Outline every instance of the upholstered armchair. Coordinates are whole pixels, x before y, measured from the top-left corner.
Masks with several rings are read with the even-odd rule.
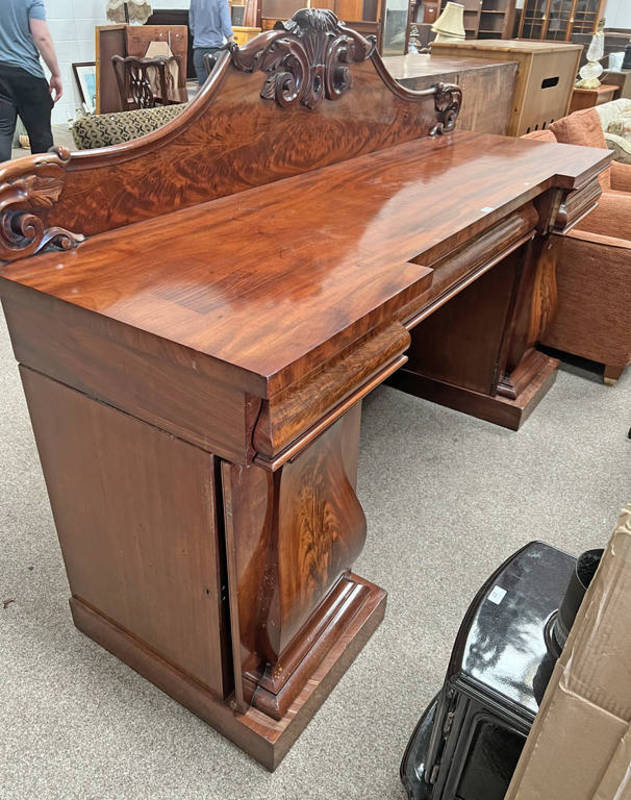
[[[599,116],[607,147],[612,151],[614,160],[627,164],[631,164],[631,98],[621,98],[616,100],[598,105],[595,109]]]
[[[547,346],[604,364],[604,382],[610,385],[615,383],[631,359],[631,166],[613,161],[611,167],[602,174],[600,180],[603,191],[597,207],[589,213],[566,235],[553,237],[556,259],[558,310],[541,343]],[[595,109],[586,109],[556,121],[546,130],[533,132],[524,138],[594,147],[607,148],[600,119]]]
[[[127,142],[145,135],[169,123],[183,112],[187,105],[183,103],[175,105],[159,106],[152,108],[129,111],[95,115],[88,115],[80,117],[72,123],[71,130],[76,147],[80,150],[107,147]]]

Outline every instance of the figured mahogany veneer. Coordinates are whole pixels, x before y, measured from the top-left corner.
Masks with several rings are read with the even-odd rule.
[[[553,380],[555,363],[533,349],[555,310],[555,275],[546,235],[570,227],[597,200],[597,177],[609,157],[592,149],[452,131],[462,98],[458,87],[440,85],[414,94],[390,78],[371,41],[345,27],[327,10],[303,10],[287,23],[223,54],[205,87],[176,121],[134,142],[97,152],[47,154],[0,165],[0,292],[18,360],[69,577],[75,624],[273,770],[384,615],[385,592],[351,572],[366,538],[366,521],[355,491],[361,399],[384,380],[507,426],[518,427]]]

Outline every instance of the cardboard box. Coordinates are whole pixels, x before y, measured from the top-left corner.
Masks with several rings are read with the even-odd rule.
[[[580,610],[560,659],[556,666],[514,775],[505,800],[631,800],[631,504],[624,509]]]

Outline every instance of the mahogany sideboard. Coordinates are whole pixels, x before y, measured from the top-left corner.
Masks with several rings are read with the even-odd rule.
[[[63,150],[0,164],[0,293],[29,408],[71,589],[71,610],[76,626],[273,770],[384,616],[386,592],[351,571],[366,537],[366,521],[355,491],[361,399],[391,375],[403,388],[515,428],[553,380],[556,363],[532,347],[554,312],[554,265],[547,244],[598,202],[598,174],[609,162],[603,151],[453,130],[462,98],[458,86],[440,84],[415,93],[394,82],[370,40],[341,24],[330,10],[302,10],[286,23],[222,54],[202,91],[177,119],[141,139],[106,149],[69,153]]]

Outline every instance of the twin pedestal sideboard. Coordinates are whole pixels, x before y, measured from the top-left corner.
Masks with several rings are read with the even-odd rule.
[[[516,429],[553,381],[556,363],[533,347],[555,311],[555,284],[549,237],[563,235],[599,198],[598,175],[609,160],[601,151],[453,130],[461,102],[460,88],[442,83],[414,93],[393,81],[370,40],[345,27],[327,10],[304,10],[279,28],[224,53],[200,94],[174,122],[138,140],[103,150],[53,153],[0,164],[0,293],[20,370],[70,584],[72,618],[80,629],[273,770],[384,616],[386,592],[352,571],[366,538],[366,520],[355,492],[361,399],[382,381]]]

